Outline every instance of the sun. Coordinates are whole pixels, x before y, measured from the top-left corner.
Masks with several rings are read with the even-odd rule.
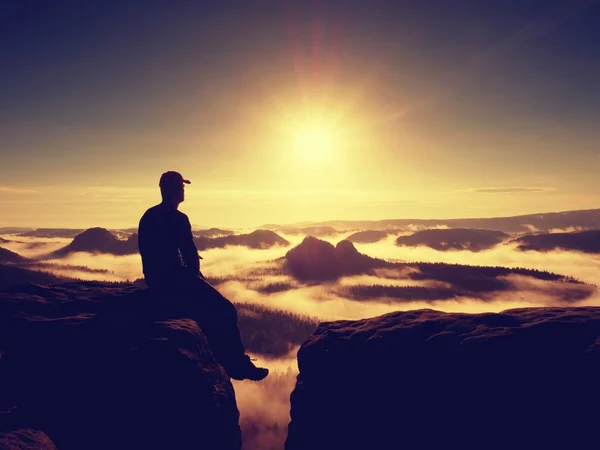
[[[334,137],[332,132],[323,126],[315,125],[310,125],[297,130],[294,136],[293,149],[297,156],[306,161],[314,163],[324,162],[331,159],[334,149]]]

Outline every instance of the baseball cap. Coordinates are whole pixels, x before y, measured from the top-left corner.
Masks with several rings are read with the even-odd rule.
[[[192,184],[189,180],[183,178],[181,174],[175,171],[169,171],[162,174],[160,178],[159,185],[160,187],[171,186],[178,186],[184,183],[187,184]]]

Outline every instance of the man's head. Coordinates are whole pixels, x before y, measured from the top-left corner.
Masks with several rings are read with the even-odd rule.
[[[160,179],[159,184],[163,201],[176,206],[184,201],[184,184],[191,184],[189,180],[184,179],[180,173],[173,171],[169,171],[164,173],[163,173]]]

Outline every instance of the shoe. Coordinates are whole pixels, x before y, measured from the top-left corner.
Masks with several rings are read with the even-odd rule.
[[[269,371],[267,368],[256,367],[249,356],[245,355],[240,362],[236,364],[232,364],[227,370],[230,377],[237,380],[246,380],[259,381],[263,379],[268,375]]]

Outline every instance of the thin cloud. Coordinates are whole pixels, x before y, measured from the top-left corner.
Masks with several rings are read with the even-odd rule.
[[[36,190],[30,189],[25,189],[7,186],[0,186],[0,193],[21,194],[40,194],[41,192]]]
[[[499,193],[526,193],[549,192],[556,191],[556,188],[546,187],[494,187],[492,188],[476,188],[467,190],[464,192],[477,193],[488,193],[492,194]]]

